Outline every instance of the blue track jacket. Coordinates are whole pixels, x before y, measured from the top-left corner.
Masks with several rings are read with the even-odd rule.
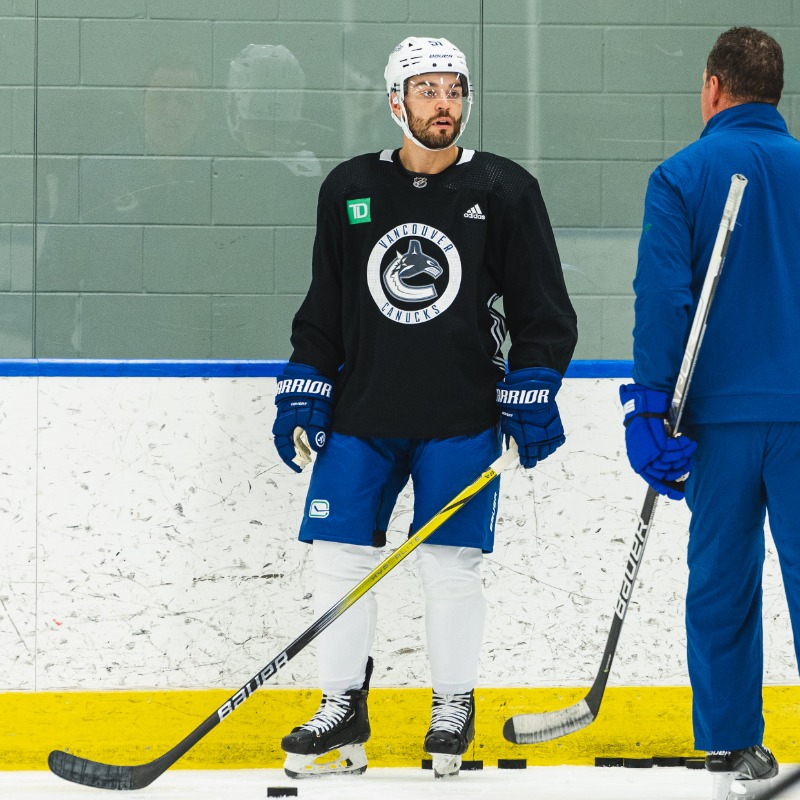
[[[685,410],[686,422],[800,421],[800,143],[789,134],[784,119],[773,105],[750,102],[721,111],[709,120],[700,138],[655,169],[649,179],[635,280],[634,380],[651,388],[673,392],[695,308],[718,231],[732,175],[741,172],[748,181],[709,318]]]

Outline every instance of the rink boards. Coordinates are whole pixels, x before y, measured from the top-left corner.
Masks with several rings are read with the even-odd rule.
[[[10,693],[0,695],[0,711],[11,724],[0,731],[0,769],[45,770],[48,752],[64,748],[77,755],[113,764],[135,764],[151,761],[174,746],[231,694],[223,690],[143,691]],[[528,766],[592,765],[600,758],[622,758],[636,766],[648,759],[699,757],[693,749],[690,723],[691,699],[689,687],[616,687],[609,689],[598,719],[584,730],[552,742],[528,746],[512,745],[502,738],[502,726],[508,714],[563,707],[582,698],[584,689],[505,688],[476,690],[477,717],[476,738],[464,759],[480,761],[487,767],[496,767],[499,759],[525,759]],[[316,711],[320,693],[310,690],[262,689],[175,765],[179,769],[221,769],[274,768],[283,765],[280,737]],[[370,765],[382,767],[418,767],[427,756],[421,746],[429,720],[431,691],[419,688],[396,689],[378,688],[370,693],[371,740],[366,744]],[[765,687],[766,740],[781,763],[794,763],[800,759],[796,730],[800,693],[799,687]]]
[[[275,380],[265,376],[164,377],[119,375],[99,368],[92,374],[24,374],[0,378],[0,449],[2,548],[0,583],[0,710],[7,722],[0,734],[0,769],[38,769],[47,750],[60,746],[98,758],[130,763],[151,759],[183,737],[311,623],[309,549],[295,540],[309,476],[292,474],[276,459],[271,442]],[[513,712],[562,707],[578,699],[595,678],[645,490],[625,459],[616,377],[567,378],[559,397],[568,443],[533,471],[513,470],[503,475],[495,551],[485,559],[484,578],[489,614],[481,665],[476,759],[527,758],[530,763],[592,763],[596,756],[691,755],[690,702],[684,655],[683,602],[688,513],[682,504],[660,501],[600,718],[585,731],[550,744],[515,748],[501,737],[502,721]],[[371,705],[374,729],[371,758],[376,765],[395,766],[417,763],[429,711],[422,603],[412,557],[378,584],[379,618]],[[281,732],[306,718],[317,705],[313,644],[184,759],[181,765],[200,768],[274,766]],[[784,761],[800,757],[791,727],[800,700],[788,618],[775,554],[768,540],[764,598],[767,741]],[[414,496],[409,488],[400,498],[388,533],[392,548],[404,542]]]

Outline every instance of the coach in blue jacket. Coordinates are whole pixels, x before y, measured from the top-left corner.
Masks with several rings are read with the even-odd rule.
[[[683,495],[669,484],[689,472],[685,496],[692,513],[688,554],[690,572],[686,608],[689,671],[693,692],[695,748],[707,751],[706,768],[745,779],[765,780],[777,773],[777,762],[763,746],[762,685],[763,659],[761,588],[766,512],[780,557],[797,650],[800,615],[800,143],[791,136],[777,107],[783,87],[783,59],[779,43],[762,31],[741,27],[722,33],[711,50],[703,77],[701,108],[705,127],[699,139],[657,167],[649,179],[635,281],[634,383],[621,387],[628,455],[633,468],[659,492],[680,500]],[[742,173],[748,182],[712,307],[685,409],[684,436],[668,439],[664,421],[733,173]]]

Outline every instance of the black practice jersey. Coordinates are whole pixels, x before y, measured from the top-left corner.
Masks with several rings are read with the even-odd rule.
[[[554,237],[537,180],[513,161],[488,153],[460,149],[458,161],[441,173],[419,176],[403,169],[396,150],[356,157],[334,168],[320,188],[310,290],[293,321],[291,361],[310,365],[335,382],[333,431],[361,437],[441,438],[476,433],[496,423],[495,383],[504,376],[503,339],[510,332],[509,369],[544,366],[564,373],[577,341],[576,317],[568,296]],[[505,318],[492,306],[502,296]]]

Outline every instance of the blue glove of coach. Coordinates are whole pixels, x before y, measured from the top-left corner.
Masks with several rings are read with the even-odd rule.
[[[680,500],[684,497],[683,487],[674,483],[690,472],[692,467],[692,457],[697,445],[686,436],[671,437],[666,424],[670,402],[668,394],[635,383],[620,386],[620,397],[625,415],[624,422],[627,454],[632,469],[660,494],[664,494],[673,499]]]
[[[333,384],[312,367],[289,362],[278,380],[278,391],[276,397],[277,415],[272,429],[276,448],[281,459],[295,472],[300,472],[309,461],[297,448],[303,449],[303,442],[298,440],[299,433],[304,432],[310,448],[318,452],[325,446],[328,432],[330,428],[333,405]]]
[[[562,377],[557,371],[547,368],[525,368],[509,372],[503,381],[497,382],[497,403],[500,409],[500,424],[503,435],[514,439],[518,446],[520,462],[524,468],[531,468],[551,454],[566,441],[555,397],[562,383]]]

